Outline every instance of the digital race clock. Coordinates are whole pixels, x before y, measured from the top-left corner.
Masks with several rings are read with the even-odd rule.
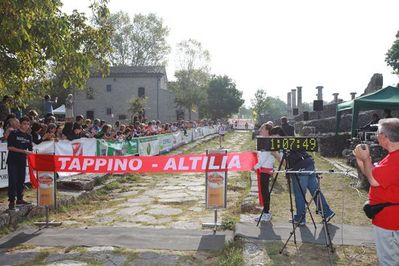
[[[257,150],[275,151],[284,150],[303,150],[312,152],[314,151],[318,151],[318,145],[317,138],[313,137],[257,137]]]

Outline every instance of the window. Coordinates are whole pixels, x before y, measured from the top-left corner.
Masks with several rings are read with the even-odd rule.
[[[87,89],[86,94],[86,98],[89,99],[94,99],[94,88],[90,87],[88,88]]]
[[[87,111],[86,114],[86,118],[89,119],[94,120],[94,111]]]
[[[123,114],[124,115],[119,115],[118,118],[120,120],[126,120],[127,116]]]
[[[144,87],[140,87],[139,89],[138,87],[138,97],[140,98],[144,98],[145,96],[145,88]]]
[[[106,86],[106,90],[107,92],[111,92],[112,90],[112,85],[111,84],[107,84]]]
[[[107,108],[106,110],[106,114],[109,115],[113,114],[112,113],[112,108]]]

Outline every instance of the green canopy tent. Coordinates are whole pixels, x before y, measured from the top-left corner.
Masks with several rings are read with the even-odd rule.
[[[352,115],[351,132],[352,136],[355,136],[357,126],[358,118],[358,114],[360,111],[382,109],[399,109],[399,88],[397,87],[388,86],[373,93],[358,97],[353,100],[346,102],[341,103],[337,105],[336,120],[336,134],[338,134],[342,112],[348,110],[352,110]]]

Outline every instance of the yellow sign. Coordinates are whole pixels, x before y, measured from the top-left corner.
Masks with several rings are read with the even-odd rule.
[[[54,173],[52,172],[39,172],[38,175],[38,180],[39,184],[38,191],[38,204],[39,206],[43,206],[54,207],[55,203],[55,198]]]
[[[206,176],[206,202],[207,208],[225,208],[226,206],[226,172],[209,172]]]

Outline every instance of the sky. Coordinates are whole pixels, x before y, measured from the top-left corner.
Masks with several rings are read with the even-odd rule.
[[[316,86],[323,86],[323,100],[333,101],[332,93],[339,92],[339,99],[350,100],[350,92],[357,92],[358,96],[363,93],[374,72],[383,74],[384,86],[399,84],[399,78],[385,62],[385,54],[392,45],[399,30],[399,21],[396,16],[399,9],[398,0],[282,0],[157,0],[110,0],[108,5],[112,13],[123,11],[130,15],[154,13],[163,19],[164,23],[170,30],[168,42],[172,49],[166,69],[169,80],[174,80],[176,44],[183,40],[194,39],[202,43],[202,46],[210,52],[211,59],[210,66],[212,74],[229,76],[235,83],[238,90],[242,91],[246,106],[250,106],[256,90],[264,89],[269,96],[277,97],[286,102],[287,93],[298,86],[302,86],[304,102],[313,102],[316,98]],[[73,9],[91,14],[88,8],[90,0],[62,0],[64,12],[70,13]]]

